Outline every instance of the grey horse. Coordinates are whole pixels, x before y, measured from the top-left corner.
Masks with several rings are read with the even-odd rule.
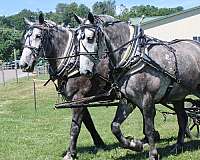
[[[28,72],[32,72],[34,68],[37,58],[42,57],[48,59],[50,65],[49,72],[52,79],[58,79],[59,83],[58,88],[61,93],[66,99],[71,100],[75,100],[84,97],[90,93],[94,94],[96,90],[100,90],[99,87],[101,85],[103,91],[104,84],[100,83],[97,79],[96,83],[85,76],[81,76],[72,78],[67,77],[68,73],[63,73],[58,76],[58,74],[62,72],[63,66],[67,65],[69,66],[76,61],[72,57],[70,61],[69,58],[62,59],[66,56],[67,52],[73,53],[74,46],[75,42],[74,43],[75,38],[73,38],[75,31],[71,29],[56,25],[53,21],[45,21],[42,13],[39,18],[39,22],[31,22],[26,19],[25,22],[28,26],[28,29],[24,35],[24,46],[20,62],[21,67],[24,71]],[[66,153],[64,153],[64,157],[69,160],[75,158],[77,153],[76,145],[79,133],[81,129],[81,123],[83,122],[91,135],[94,143],[97,148],[104,146],[104,143],[96,129],[93,122],[90,114],[87,108],[77,108],[72,110],[72,119],[70,133],[70,139],[69,146]],[[107,76],[105,70],[109,70],[102,66],[103,76]],[[72,43],[72,47],[70,50],[70,42]],[[106,60],[101,63],[106,64]]]
[[[77,17],[77,20],[80,24],[80,30],[79,34],[83,37],[80,41],[80,53],[86,53],[80,60],[80,70],[81,74],[90,76],[95,73],[95,67],[98,62],[89,56],[88,53],[97,53],[98,59],[103,52],[108,55],[114,83],[117,85],[122,95],[131,102],[136,105],[142,110],[144,122],[145,135],[147,136],[150,147],[149,154],[149,159],[154,160],[159,159],[153,136],[154,126],[155,104],[158,103],[172,103],[176,112],[179,128],[177,142],[173,150],[172,151],[182,148],[188,120],[187,119],[187,115],[184,109],[184,99],[189,94],[193,94],[200,97],[199,87],[200,83],[200,44],[191,40],[176,40],[168,43],[146,37],[141,31],[140,37],[134,37],[131,26],[110,16],[103,15],[95,16],[89,12],[87,20],[83,21]],[[138,150],[138,148],[142,149],[141,143],[125,138],[120,129],[120,126],[129,115],[131,112],[131,107],[128,105],[123,105],[122,101],[120,106],[117,110],[116,114],[111,126],[112,132],[125,148]],[[132,45],[137,40],[144,43],[139,43],[140,47]],[[133,50],[129,48],[133,46]],[[128,49],[131,53],[127,52]],[[134,39],[134,41],[129,40]]]

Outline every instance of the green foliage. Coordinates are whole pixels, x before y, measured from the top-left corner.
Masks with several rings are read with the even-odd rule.
[[[98,1],[95,3],[94,4],[92,7],[93,13],[98,14],[105,14],[113,16],[117,15],[116,14],[116,5],[114,0],[106,0],[108,1],[98,2]]]
[[[6,61],[12,60],[13,58],[12,54],[13,52],[14,47],[15,49],[19,50],[21,47],[20,41],[21,39],[21,32],[19,32],[19,31],[7,28],[0,28],[0,59]],[[19,51],[17,51],[18,55],[16,56],[19,56]]]
[[[2,18],[2,24],[3,22],[4,26],[11,28],[14,28],[18,30],[24,30],[25,25],[24,24],[24,19],[25,17],[31,20],[35,20],[37,18],[38,14],[37,12],[33,12],[29,10],[23,9],[25,10],[23,10],[20,12],[18,14],[7,17],[1,17],[0,21]]]
[[[62,24],[63,22],[63,14],[59,13],[50,12],[45,14],[45,19],[51,20],[57,23],[58,24]]]
[[[122,9],[121,13],[119,13],[121,14],[117,17],[123,20],[127,20],[126,21],[131,17],[132,18],[137,17],[141,17],[143,15],[150,17],[153,16],[163,16],[171,14],[182,11],[183,9],[183,7],[179,6],[175,8],[160,8],[153,6],[148,5],[144,6],[145,5],[141,5],[139,6],[133,6],[129,9],[123,6]]]
[[[52,17],[55,16],[59,17],[59,20],[63,22],[67,25],[70,25],[72,27],[76,26],[77,24],[73,17],[73,14],[76,14],[82,17],[86,17],[86,16],[90,10],[88,7],[83,4],[78,5],[77,3],[73,2],[69,4],[59,3],[56,7],[56,13],[52,13]],[[57,20],[54,21],[57,22]]]
[[[62,14],[62,12],[63,14],[66,7],[66,4],[62,3],[58,3],[56,6],[56,13]]]
[[[79,5],[78,5],[74,2],[68,5],[66,5],[66,7],[64,11],[64,21],[67,25],[68,24],[73,27],[77,25],[77,24],[73,16],[73,14],[76,14],[82,17],[85,17],[88,13],[91,10],[83,4]]]

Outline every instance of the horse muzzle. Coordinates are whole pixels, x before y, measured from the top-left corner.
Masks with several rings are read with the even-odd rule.
[[[35,62],[33,62],[32,65],[28,65],[27,63],[20,64],[20,68],[21,68],[23,72],[33,72],[34,68]]]
[[[94,75],[93,74],[92,72],[88,70],[85,70],[81,71],[80,69],[80,74],[86,76],[86,77],[90,78]]]

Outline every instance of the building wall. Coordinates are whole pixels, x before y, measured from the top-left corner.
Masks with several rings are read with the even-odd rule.
[[[199,14],[197,15],[196,15],[179,20],[169,23],[161,25],[156,27],[150,28],[145,30],[145,34],[152,36],[159,39],[169,41],[175,39],[193,39],[194,36],[200,37],[200,14]]]

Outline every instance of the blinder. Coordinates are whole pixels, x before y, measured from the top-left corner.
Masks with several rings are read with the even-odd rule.
[[[43,40],[44,30],[42,26],[40,28],[38,25],[34,26],[34,25],[28,28],[28,33],[25,39],[24,38],[25,43],[28,38],[29,40],[28,45],[24,45],[24,48],[27,48],[31,50],[31,54],[35,57],[39,56],[39,54],[42,48],[43,50],[43,55],[41,56],[45,56],[44,50],[42,44]],[[41,30],[42,31],[41,35],[36,38],[38,38],[42,41],[41,42],[38,48],[31,45],[30,37],[31,37],[33,33],[33,29],[36,28],[37,28]]]
[[[102,31],[100,25],[96,24],[83,24],[85,25],[81,25],[77,30],[78,31],[79,29],[81,33],[80,34],[80,39],[78,40],[79,42],[79,50],[80,48],[80,44],[81,44],[85,51],[86,52],[80,52],[80,50],[78,51],[79,55],[84,55],[86,56],[93,61],[97,62],[98,61],[100,60],[98,59],[102,57],[99,57],[99,52],[98,54],[99,46],[99,36],[103,33],[101,33]],[[96,36],[96,42],[94,42],[98,45],[96,47],[95,45],[94,52],[89,52],[82,42],[80,41],[85,39],[85,29],[87,29],[92,32],[94,33],[92,37],[87,37],[88,44],[89,43],[93,43]]]

